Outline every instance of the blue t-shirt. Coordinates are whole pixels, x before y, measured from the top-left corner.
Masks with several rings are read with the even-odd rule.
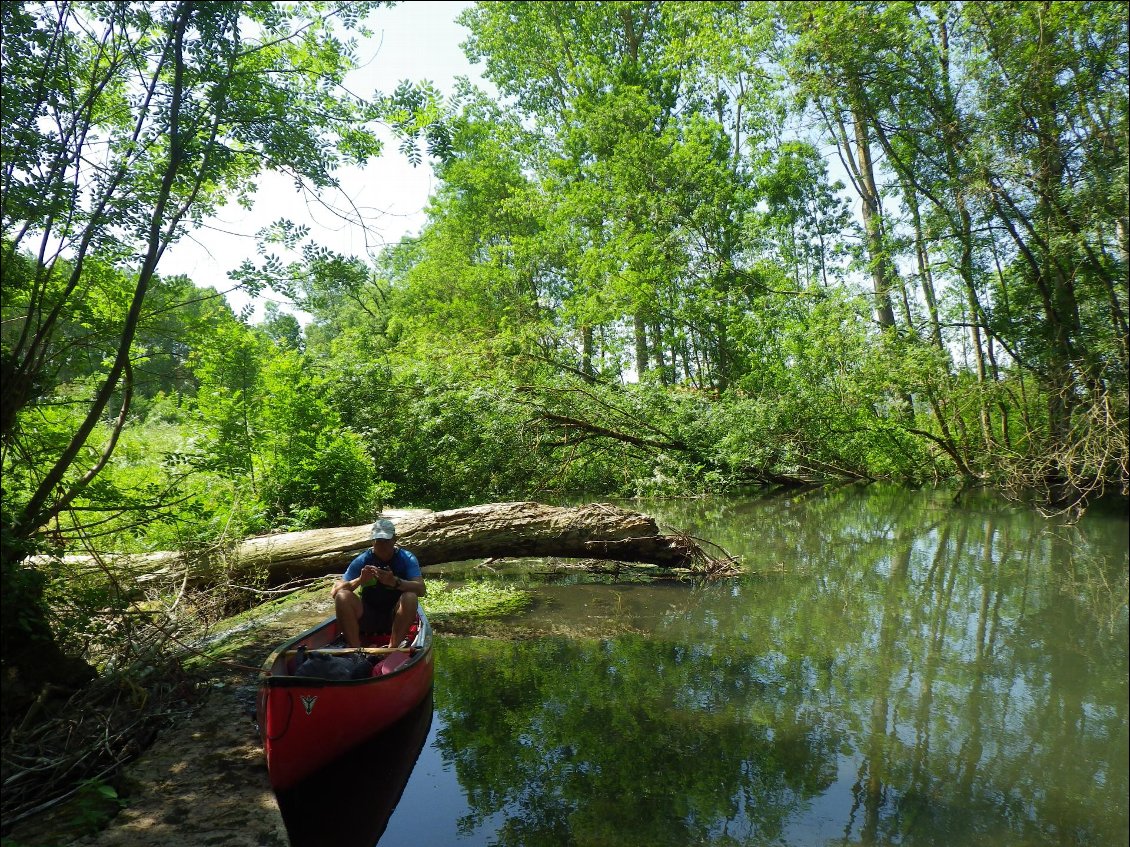
[[[391,561],[386,565],[379,560],[371,548],[364,551],[352,560],[342,578],[347,581],[355,579],[359,577],[364,567],[371,564],[379,568],[384,567],[390,568],[394,574],[404,580],[417,580],[421,575],[420,565],[414,554],[400,547],[396,547]],[[362,588],[362,596],[370,589],[377,590],[394,590],[378,583]]]

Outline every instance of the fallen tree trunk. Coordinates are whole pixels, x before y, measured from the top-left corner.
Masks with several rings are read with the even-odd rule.
[[[549,556],[647,563],[662,566],[707,570],[714,560],[687,536],[660,534],[654,518],[606,504],[589,504],[573,507],[557,507],[531,502],[489,504],[438,512],[418,510],[391,511],[384,513],[397,527],[398,543],[414,553],[422,566],[479,558],[533,557]],[[342,573],[351,559],[371,544],[368,538],[369,524],[358,526],[312,530],[251,538],[220,555],[188,557],[178,553],[157,553],[133,557],[117,557],[108,565],[138,582],[167,581],[206,584],[217,581],[221,573],[266,572],[268,584],[277,585],[291,580]],[[68,561],[90,561],[90,557],[68,557]]]

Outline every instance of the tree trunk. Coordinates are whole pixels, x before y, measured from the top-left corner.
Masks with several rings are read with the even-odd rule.
[[[927,244],[923,230],[917,194],[915,189],[905,177],[902,184],[904,198],[910,211],[913,223],[915,251],[920,283],[929,314],[930,338],[936,348],[945,351],[945,345],[942,338],[940,321]]]
[[[647,372],[649,364],[646,322],[641,311],[637,310],[633,316],[633,323],[635,347],[635,363],[637,376],[641,377]]]
[[[581,338],[582,344],[580,370],[585,376],[586,382],[591,383],[595,381],[595,371],[593,366],[594,346],[594,335],[592,326],[586,326],[581,327]]]
[[[883,328],[894,328],[896,324],[890,295],[896,271],[890,258],[883,236],[883,210],[871,158],[870,143],[866,127],[866,120],[860,107],[853,103],[852,113],[855,136],[855,150],[858,173],[857,187],[862,201],[862,213],[867,239],[868,253],[873,282],[874,304],[876,320]]]
[[[415,510],[385,512],[397,527],[398,543],[415,554],[422,566],[477,558],[550,556],[640,562],[670,567],[687,567],[710,562],[707,554],[686,536],[660,534],[654,518],[606,504],[554,507],[529,501],[483,505],[438,512]],[[226,565],[238,571],[266,569],[271,585],[295,579],[341,573],[355,555],[367,548],[369,524],[359,526],[321,529],[252,538],[241,543],[226,556]],[[191,560],[174,551],[114,559],[112,566],[138,583],[167,580],[178,584],[185,579],[198,585],[212,583],[221,569],[215,557],[201,556]],[[89,558],[75,556],[72,561],[81,563]]]
[[[3,675],[2,695],[0,699],[0,731],[5,737],[14,722],[21,719],[45,685],[50,684],[60,691],[79,689],[96,675],[95,669],[82,660],[65,654],[55,636],[43,596],[45,582],[39,574],[23,566],[18,547],[9,542],[0,547],[0,585],[3,614],[0,618],[0,671]]]

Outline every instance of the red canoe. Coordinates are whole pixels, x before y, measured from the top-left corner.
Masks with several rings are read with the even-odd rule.
[[[432,687],[434,668],[431,628],[422,610],[408,637],[412,639],[407,650],[385,653],[372,648],[373,642],[386,643],[388,636],[370,638],[362,645],[376,662],[372,676],[363,679],[333,680],[294,676],[297,648],[329,649],[339,635],[336,617],[280,645],[263,664],[257,701],[257,720],[265,751],[270,783],[276,791],[288,788],[400,719],[424,699]]]

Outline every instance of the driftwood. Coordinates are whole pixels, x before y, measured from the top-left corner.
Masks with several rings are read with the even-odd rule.
[[[542,557],[578,558],[646,563],[664,567],[705,568],[714,561],[687,536],[660,534],[654,518],[607,504],[589,504],[573,507],[557,507],[531,502],[514,502],[482,505],[445,511],[405,510],[384,513],[397,527],[398,543],[414,553],[422,566],[479,558]],[[249,538],[223,554],[225,570],[266,570],[268,583],[276,585],[292,580],[341,573],[355,555],[370,545],[367,525],[305,531]],[[113,559],[112,567],[139,582],[172,580],[203,584],[215,581],[218,565],[215,557],[165,552]],[[67,557],[74,562],[90,557]]]

